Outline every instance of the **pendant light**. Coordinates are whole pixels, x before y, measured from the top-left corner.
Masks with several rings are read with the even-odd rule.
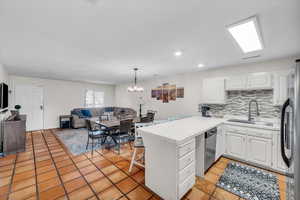
[[[144,90],[144,88],[137,86],[137,74],[138,68],[135,68],[133,69],[135,73],[134,84],[133,86],[129,86],[127,90],[129,91],[127,92],[143,92]]]

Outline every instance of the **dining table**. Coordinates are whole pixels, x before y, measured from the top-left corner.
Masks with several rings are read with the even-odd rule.
[[[122,120],[126,120],[131,119],[133,120],[133,125],[132,127],[134,130],[135,133],[136,125],[140,122],[140,118],[136,117],[137,118],[121,118],[123,119],[114,118],[110,120],[104,120],[100,117],[98,118],[94,118],[90,119],[91,121],[92,122],[100,126],[100,128],[102,128],[106,129],[106,138],[108,137],[109,137],[114,141],[114,145],[118,144],[117,143],[116,139],[112,136],[120,127],[120,123]],[[106,144],[106,148],[110,148],[113,147],[109,145],[108,147]],[[103,141],[105,142],[106,139]]]
[[[94,122],[94,123],[106,128],[110,130],[114,130],[119,128],[120,124],[121,121],[124,120],[132,119],[133,120],[133,124],[138,123],[140,122],[140,118],[136,117],[137,118],[131,118],[117,119],[117,118],[110,120],[100,120],[100,118],[95,118],[90,120],[93,122]]]

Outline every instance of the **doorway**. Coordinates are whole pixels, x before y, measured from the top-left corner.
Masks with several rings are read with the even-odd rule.
[[[43,97],[44,95],[43,88],[38,86],[28,85],[16,85],[15,88],[15,105],[21,105],[21,107],[20,114],[24,114],[27,115],[26,126],[26,130],[29,131],[38,130],[42,130],[44,127],[44,106]]]

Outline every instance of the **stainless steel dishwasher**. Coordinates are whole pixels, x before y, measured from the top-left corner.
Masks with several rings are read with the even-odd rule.
[[[216,147],[216,146],[217,128],[214,128],[206,132],[205,133],[205,159],[204,164],[205,170],[206,172],[215,161]]]

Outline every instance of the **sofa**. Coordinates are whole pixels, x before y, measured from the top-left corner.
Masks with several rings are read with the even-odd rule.
[[[86,126],[85,121],[87,119],[104,117],[109,119],[110,120],[114,118],[117,119],[135,118],[137,117],[137,113],[134,109],[121,107],[98,107],[94,108],[76,108],[71,111],[72,119],[72,127],[75,128],[83,128]]]

